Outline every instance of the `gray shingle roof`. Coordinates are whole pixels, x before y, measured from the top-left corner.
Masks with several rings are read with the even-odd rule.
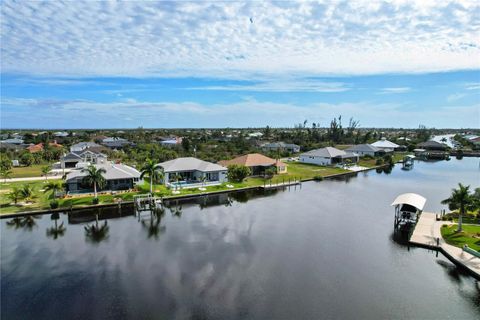
[[[347,154],[345,151],[341,150],[331,147],[327,147],[325,148],[315,149],[301,154],[301,156],[311,156],[327,158],[332,158],[338,156],[343,156]]]
[[[380,151],[380,149],[376,147],[369,144],[358,144],[360,145],[355,145],[346,149],[346,151],[353,152],[376,152]]]
[[[140,178],[140,172],[134,168],[123,164],[118,164],[108,163],[106,164],[98,164],[94,166],[97,168],[103,168],[107,171],[104,175],[106,180],[121,179]],[[87,174],[80,169],[75,169],[68,174],[66,178],[67,181],[76,178],[83,177]]]
[[[217,164],[212,163],[191,157],[186,157],[182,158],[179,158],[158,164],[163,168],[164,172],[192,171],[196,170],[204,172],[221,171],[226,171],[226,168]]]

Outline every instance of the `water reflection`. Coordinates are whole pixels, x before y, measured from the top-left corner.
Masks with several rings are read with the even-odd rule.
[[[361,319],[416,318],[426,319],[479,317],[480,292],[478,283],[448,262],[437,262],[434,252],[401,245],[400,234],[393,234],[393,213],[389,205],[393,197],[405,191],[420,192],[428,198],[429,211],[439,210],[439,200],[448,196],[448,182],[454,187],[458,181],[472,184],[479,179],[472,174],[472,166],[438,167],[443,164],[416,164],[415,172],[402,171],[400,166],[393,168],[390,176],[362,173],[356,178],[327,179],[319,183],[304,183],[302,187],[273,190],[226,193],[184,200],[165,201],[164,210],[143,212],[134,216],[133,206],[104,208],[100,211],[85,210],[71,212],[52,221],[49,214],[36,221],[39,232],[15,232],[24,228],[21,218],[2,222],[2,317],[28,319],[115,318],[122,319],[187,318],[244,319],[313,319],[318,318]],[[69,229],[55,241],[45,238],[44,229],[60,229],[63,219]],[[477,173],[478,163],[477,159],[473,167]],[[446,259],[440,254],[439,261]]]
[[[98,209],[95,215],[95,224],[87,225],[84,227],[85,231],[85,237],[87,241],[93,244],[98,244],[103,241],[107,240],[109,236],[109,228],[107,220],[105,220],[103,224],[99,224],[99,211]]]
[[[181,204],[180,205],[178,200],[174,201],[170,201],[166,206],[165,204],[165,208],[169,209],[169,210],[171,213],[171,215],[177,218],[181,218],[182,214],[182,210],[183,208]]]
[[[66,227],[64,227],[64,222],[62,222],[59,226],[57,222],[59,219],[59,213],[53,213],[51,216],[51,220],[55,221],[54,222],[54,225],[46,230],[46,233],[47,237],[52,238],[55,240],[59,238],[64,236],[66,231]]]
[[[39,216],[29,215],[28,216],[18,217],[16,217],[6,222],[7,226],[12,228],[15,229],[21,229],[25,230],[30,231],[37,227],[36,219],[37,219],[41,218]]]
[[[158,208],[156,209],[151,211],[150,214],[150,218],[144,219],[141,220],[142,227],[147,231],[147,237],[148,239],[153,238],[156,240],[158,240],[160,234],[163,234],[166,230],[166,226],[161,226],[162,218],[164,217],[165,213],[165,209],[163,208]]]

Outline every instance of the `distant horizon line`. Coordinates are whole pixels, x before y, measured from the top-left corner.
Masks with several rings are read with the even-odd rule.
[[[17,128],[13,127],[9,128],[4,128],[0,127],[0,132],[8,130],[9,131],[16,130],[27,131],[25,130],[40,131],[70,131],[93,130],[103,130],[107,131],[116,130],[129,130],[129,131],[142,129],[151,130],[209,130],[207,129],[216,130],[228,129],[231,130],[254,130],[265,129],[267,126],[260,127],[184,127],[172,128],[150,127],[122,128],[123,127],[113,128]],[[360,127],[355,130],[381,129],[396,130],[419,130],[424,128],[393,127]],[[480,130],[480,128],[471,128],[467,127],[455,128],[447,128],[425,127],[425,129],[432,130]],[[268,126],[270,129],[297,129],[294,127],[278,127]],[[318,129],[327,129],[330,127],[315,127]],[[311,129],[311,126],[306,126],[305,129]],[[342,128],[344,129],[348,128],[347,126]]]

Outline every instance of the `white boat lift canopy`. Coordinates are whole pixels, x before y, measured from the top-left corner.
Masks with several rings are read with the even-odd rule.
[[[426,202],[426,198],[414,193],[406,193],[398,196],[391,205],[392,206],[407,204],[412,206],[416,208],[422,212]]]

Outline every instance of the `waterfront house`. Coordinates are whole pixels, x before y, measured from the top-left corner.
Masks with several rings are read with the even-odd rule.
[[[225,167],[236,164],[246,166],[250,168],[252,176],[264,175],[266,170],[270,168],[275,168],[276,172],[280,174],[287,172],[287,165],[281,161],[270,158],[258,153],[251,154],[247,154],[230,160],[225,160],[219,161],[219,164]]]
[[[212,185],[213,184],[219,184],[227,181],[227,168],[220,165],[212,163],[191,157],[184,157],[163,162],[157,165],[164,171],[164,184],[168,186],[184,186],[182,187],[194,186],[200,184]]]
[[[392,142],[388,140],[385,139],[387,138],[382,138],[382,139],[375,142],[371,144],[373,146],[386,152],[386,153],[390,153],[394,151],[401,146]]]
[[[77,151],[71,152],[61,157],[60,161],[62,169],[75,168],[79,163],[102,164],[107,162],[107,156],[104,154],[96,150],[96,148],[88,148],[81,151]]]
[[[355,145],[346,149],[345,151],[348,152],[354,153],[360,156],[360,157],[365,156],[370,156],[375,157],[380,156],[385,154],[385,151],[369,144],[358,144],[360,145]]]
[[[283,142],[271,142],[273,143],[268,143],[264,144],[261,146],[262,150],[266,152],[277,151],[286,151],[292,153],[296,153],[300,152],[300,146],[295,144],[291,144]]]
[[[140,176],[140,172],[134,168],[123,164],[115,164],[111,162],[110,163],[94,164],[97,169],[103,168],[107,172],[103,174],[106,181],[106,186],[98,190],[100,191],[107,191],[128,190],[133,188],[137,183],[141,183]],[[90,164],[84,163],[68,173],[66,177],[66,188],[68,193],[76,193],[93,192],[93,187],[85,184],[83,180],[87,173],[81,171]]]
[[[325,148],[317,149],[309,151],[305,153],[300,154],[299,159],[300,162],[305,163],[319,165],[331,165],[340,164],[348,162],[357,163],[359,158],[358,155],[331,147],[327,147]]]
[[[421,143],[418,144],[417,147],[423,149],[430,151],[446,151],[447,149],[447,145],[436,141],[431,140],[429,141],[428,141]]]

